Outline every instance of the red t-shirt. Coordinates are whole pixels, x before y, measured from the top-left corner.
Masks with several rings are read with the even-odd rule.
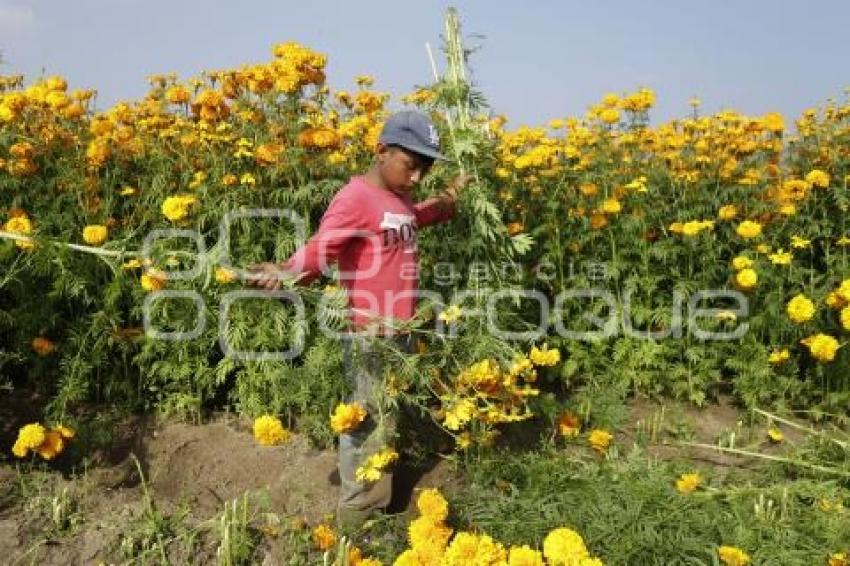
[[[437,198],[431,198],[415,204],[409,198],[369,184],[363,176],[355,177],[336,194],[322,218],[317,233],[286,262],[286,270],[304,275],[302,282],[314,279],[334,261],[338,263],[340,281],[347,291],[354,325],[360,327],[376,317],[404,320],[411,319],[415,311],[418,280],[417,232],[420,228],[449,220],[454,214],[454,207]]]

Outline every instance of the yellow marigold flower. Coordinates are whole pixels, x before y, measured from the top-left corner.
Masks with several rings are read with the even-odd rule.
[[[836,291],[830,292],[825,300],[826,305],[833,309],[842,309],[847,305],[847,301],[840,296]]]
[[[122,269],[128,270],[141,268],[143,265],[141,261],[137,258],[134,258],[127,261],[122,264]]]
[[[173,222],[181,220],[187,217],[190,211],[190,207],[197,203],[196,197],[189,195],[177,195],[166,198],[161,207],[162,214],[169,220]]]
[[[333,529],[327,523],[323,523],[315,527],[311,535],[314,546],[322,551],[330,550],[336,543],[337,537]]]
[[[784,362],[790,358],[790,352],[786,347],[781,349],[775,350],[769,355],[768,362],[772,364],[778,364]]]
[[[762,234],[762,225],[754,221],[746,220],[741,222],[736,229],[736,233],[741,237],[746,239],[750,239],[758,237]]]
[[[790,203],[786,203],[779,207],[779,213],[785,216],[792,216],[796,214],[796,206]]]
[[[364,464],[357,469],[355,473],[355,478],[358,482],[369,483],[377,481],[381,476],[384,469],[398,459],[398,453],[390,447],[386,447],[369,457]]]
[[[576,564],[582,559],[591,557],[590,556],[583,539],[576,531],[565,527],[552,530],[545,538],[543,544],[543,553],[550,565],[562,565],[567,566]]]
[[[437,522],[446,520],[448,513],[448,502],[437,489],[429,488],[421,491],[417,499],[416,505],[421,515]]]
[[[148,291],[157,291],[162,290],[165,286],[167,274],[158,270],[151,269],[140,277],[140,284],[143,290]]]
[[[808,321],[812,319],[816,310],[814,303],[803,294],[796,294],[787,304],[786,311],[790,319],[795,323],[800,324]]]
[[[850,238],[846,235],[842,235],[837,241],[836,239],[836,243],[838,246],[845,247],[850,246]]]
[[[557,348],[549,349],[547,344],[544,344],[542,349],[538,349],[537,346],[533,347],[528,357],[534,365],[541,366],[554,366],[559,362],[561,358],[559,350]]]
[[[828,560],[827,566],[850,566],[850,558],[846,553],[843,552],[831,554]]]
[[[850,306],[846,306],[841,309],[840,314],[840,321],[842,326],[844,330],[850,330]]]
[[[774,427],[770,427],[767,431],[767,435],[770,441],[775,443],[779,443],[784,440],[784,436],[780,429]]]
[[[247,186],[252,186],[256,184],[256,179],[254,175],[250,173],[244,173],[240,178],[240,184]]]
[[[12,144],[9,148],[9,153],[14,157],[21,159],[32,159],[35,155],[35,148],[30,142],[24,141]]]
[[[604,122],[608,124],[614,124],[618,123],[620,119],[620,115],[619,111],[615,108],[604,108],[599,114],[599,118]]]
[[[234,186],[239,183],[239,178],[235,174],[229,173],[223,176],[221,181],[224,186]]]
[[[330,422],[332,430],[337,434],[349,433],[357,428],[365,419],[367,414],[366,410],[358,403],[353,403],[349,404],[343,403],[339,403],[335,409],[334,413],[331,417]]]
[[[758,274],[752,269],[746,268],[748,269],[743,269],[738,272],[735,277],[735,281],[738,287],[742,290],[750,290],[754,288],[758,281]]]
[[[47,339],[43,337],[37,337],[33,339],[31,344],[33,351],[38,355],[42,357],[48,356],[54,352],[56,348],[54,343]]]
[[[86,156],[87,162],[91,167],[96,168],[102,167],[112,154],[112,151],[110,146],[108,140],[101,138],[96,138],[89,143],[86,152]]]
[[[620,202],[616,199],[612,198],[608,198],[603,201],[602,206],[602,210],[607,214],[618,214],[622,210],[622,206]]]
[[[452,534],[452,529],[444,525],[442,520],[436,520],[428,516],[421,516],[410,523],[408,527],[408,538],[413,549],[422,549],[427,548],[441,553],[445,548]]]
[[[731,220],[737,217],[738,211],[736,205],[724,205],[719,209],[718,216],[721,220]]]
[[[732,266],[736,271],[740,271],[744,269],[752,268],[754,264],[752,260],[744,256],[736,256],[732,261]]]
[[[724,564],[728,566],[747,566],[750,562],[750,557],[742,550],[738,548],[726,545],[718,547],[718,555],[721,561]]]
[[[693,492],[701,484],[702,480],[701,476],[697,473],[683,473],[676,482],[676,487],[679,492],[685,494]]]
[[[790,252],[786,252],[781,249],[775,253],[768,255],[768,259],[775,265],[790,265],[793,259],[793,254]]]
[[[281,145],[277,144],[268,143],[260,145],[256,148],[254,156],[256,162],[260,165],[272,165],[277,163],[279,159],[279,156],[283,149]]]
[[[850,302],[850,279],[844,279],[841,283],[836,291],[835,291],[839,297],[845,301]]]
[[[45,435],[45,441],[38,447],[35,450],[44,460],[50,460],[54,458],[64,450],[64,441],[61,435],[55,431],[47,431]]]
[[[84,227],[82,236],[85,243],[95,246],[103,244],[108,239],[108,228],[104,225],[89,225]]]
[[[455,322],[460,318],[462,314],[462,310],[459,306],[455,305],[451,305],[440,313],[437,318],[441,321],[449,323]]]
[[[594,429],[590,434],[588,438],[588,442],[594,450],[601,453],[607,450],[613,438],[613,435],[607,431],[600,429]]]
[[[826,172],[816,169],[811,171],[805,176],[805,180],[813,187],[826,188],[829,186],[830,180],[829,176]]]
[[[761,254],[768,254],[771,252],[771,248],[769,245],[762,243],[763,244],[758,244],[755,248],[756,251]]]
[[[18,458],[22,458],[26,457],[29,451],[28,447],[19,439],[14,443],[12,450],[13,455]]]
[[[258,443],[264,446],[271,446],[278,445],[286,441],[290,437],[290,432],[284,428],[283,424],[277,417],[270,415],[263,415],[254,420],[253,427],[253,433],[254,437]]]
[[[503,546],[485,534],[479,535],[465,532],[461,532],[456,535],[447,549],[442,560],[441,566],[491,565],[495,566],[504,563],[507,557],[507,553]]]
[[[235,281],[237,276],[235,271],[222,267],[217,267],[215,271],[215,279],[218,283],[223,284],[227,284]]]
[[[715,314],[715,318],[719,320],[724,321],[735,322],[737,319],[737,315],[733,311],[725,310],[721,310]]]
[[[174,85],[166,90],[165,97],[168,102],[174,104],[185,104],[189,102],[190,98],[190,93],[186,88],[180,85]]]
[[[26,448],[31,450],[35,450],[46,440],[47,431],[44,426],[38,423],[31,423],[22,427],[19,431],[17,440]]]
[[[526,545],[519,547],[511,547],[508,552],[508,566],[545,566],[542,553],[539,551],[532,549]]]
[[[800,341],[803,344],[808,347],[811,355],[817,360],[821,362],[830,362],[834,360],[836,353],[840,346],[837,340],[833,337],[822,333],[819,333],[808,337]]]
[[[774,133],[782,133],[785,128],[785,122],[783,116],[776,112],[769,112],[762,117],[762,121],[766,129]]]
[[[53,426],[53,430],[60,434],[63,439],[70,440],[74,438],[76,434],[75,430],[69,427],[60,424],[54,427]]]
[[[798,249],[804,249],[810,247],[812,241],[810,240],[798,235],[792,235],[791,240],[791,247]]]
[[[136,188],[129,186],[125,186],[119,191],[119,195],[124,196],[131,196],[135,194],[136,194],[137,190]]]

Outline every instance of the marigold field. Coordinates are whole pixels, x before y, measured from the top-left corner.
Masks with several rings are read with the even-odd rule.
[[[846,346],[850,329],[850,101],[830,99],[796,117],[702,112],[699,100],[683,101],[683,117],[658,124],[650,120],[656,94],[648,88],[605,94],[582,116],[560,116],[539,127],[515,126],[471,84],[457,19],[449,15],[445,39],[446,72],[397,101],[380,90],[380,77],[358,76],[356,91],[337,91],[325,74],[327,56],[295,42],[273,45],[267,61],[184,79],[168,74],[151,76],[145,97],[99,109],[95,90],[78,89],[63,77],[0,76],[0,449],[0,548],[13,563],[442,565],[761,564],[850,566],[850,351]],[[419,234],[422,289],[433,290],[406,328],[417,338],[414,355],[388,350],[394,372],[385,376],[386,393],[401,410],[400,441],[373,454],[356,475],[366,483],[394,468],[398,490],[390,511],[350,534],[333,527],[335,436],[358,428],[367,412],[347,398],[340,345],[327,331],[345,327],[345,295],[332,276],[298,289],[306,317],[290,303],[254,297],[231,302],[229,293],[246,287],[239,270],[252,263],[288,258],[299,242],[290,216],[255,213],[257,209],[295,211],[312,234],[331,197],[351,176],[367,170],[385,116],[406,105],[432,114],[452,162],[437,165],[419,190],[424,199],[461,170],[474,175],[453,221]],[[295,359],[241,359],[232,352],[285,350],[293,343],[302,348]],[[492,324],[515,333],[511,340],[492,333]],[[555,305],[546,312],[527,290]],[[161,338],[195,329],[190,339]]]

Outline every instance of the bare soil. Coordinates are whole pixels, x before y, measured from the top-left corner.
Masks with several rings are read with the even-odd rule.
[[[39,565],[121,563],[120,541],[146,511],[146,492],[164,516],[187,511],[189,524],[211,519],[221,512],[225,503],[249,493],[265,498],[267,510],[283,517],[297,517],[313,525],[333,513],[339,490],[335,451],[315,449],[304,436],[297,435],[280,447],[261,447],[252,438],[249,421],[222,414],[202,425],[157,421],[150,417],[127,419],[112,431],[114,440],[109,448],[95,453],[85,471],[59,460],[40,473],[21,473],[14,462],[0,460],[0,558],[1,563]],[[742,426],[743,414],[726,398],[704,409],[673,403],[659,404],[638,399],[630,403],[628,423],[617,433],[617,442],[625,446],[650,430],[653,422],[665,438],[679,437],[710,445],[734,432],[744,441],[771,449],[762,428]],[[463,486],[450,463],[437,459],[417,469],[403,468],[396,471],[396,498],[390,508],[397,513],[409,510],[413,490],[422,487],[439,487],[450,492]],[[37,400],[10,396],[0,403],[0,439],[7,454],[18,426],[35,419]],[[649,450],[658,459],[689,457],[717,467],[741,467],[749,464],[743,459],[704,450],[688,450],[672,443],[660,443]],[[50,519],[56,496],[64,491],[75,506],[71,517],[80,524],[57,527]],[[169,557],[176,563],[214,561],[214,556],[201,555]],[[790,443],[800,438],[792,430],[782,429]],[[275,556],[286,549],[273,549]]]

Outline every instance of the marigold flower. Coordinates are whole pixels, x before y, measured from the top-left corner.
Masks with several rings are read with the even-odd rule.
[[[271,446],[278,445],[286,441],[290,437],[290,432],[284,428],[283,424],[277,417],[270,415],[264,415],[255,419],[253,426],[253,433],[254,437],[258,443],[264,446]]]
[[[46,338],[42,337],[37,337],[33,339],[31,346],[34,352],[38,355],[42,357],[48,356],[55,351],[55,344]]]
[[[775,350],[769,355],[768,362],[775,365],[784,362],[790,358],[790,352],[786,347],[781,349]]]
[[[235,271],[222,267],[217,267],[215,271],[215,279],[218,283],[223,284],[227,284],[235,281],[237,276]]]
[[[736,256],[732,261],[732,266],[736,271],[740,271],[744,269],[752,268],[754,264],[752,260],[744,256]]]
[[[465,532],[461,532],[456,535],[447,549],[441,563],[442,566],[467,566],[472,564],[493,565],[504,563],[507,557],[507,553],[503,546],[485,534],[479,535]]]
[[[770,427],[767,431],[767,435],[770,441],[775,443],[779,443],[784,440],[784,436],[780,429],[774,427]]]
[[[776,253],[768,255],[768,259],[775,265],[790,265],[792,261],[793,257],[792,252],[786,252],[780,248]]]
[[[579,563],[579,561],[590,556],[583,539],[575,530],[564,527],[551,531],[545,538],[543,544],[543,553],[549,564],[556,565],[570,565]]]
[[[841,309],[840,314],[840,320],[842,327],[846,330],[850,330],[850,306],[846,306]]]
[[[736,205],[724,205],[719,209],[718,216],[721,220],[731,220],[737,217],[738,211]]]
[[[427,517],[434,521],[445,521],[449,514],[449,504],[438,489],[430,488],[421,491],[416,499],[416,506],[423,517]]]
[[[798,235],[791,235],[791,247],[798,249],[803,249],[807,248],[811,246],[811,240],[810,240]]]
[[[322,523],[314,528],[311,535],[313,543],[319,550],[324,551],[330,550],[336,543],[337,537],[334,531],[327,523]]]
[[[337,434],[349,433],[357,428],[365,419],[367,414],[366,410],[358,403],[353,403],[349,404],[343,403],[339,403],[335,409],[334,413],[331,417],[330,422],[332,430]]]
[[[558,431],[563,437],[574,437],[578,435],[581,425],[579,418],[576,414],[568,411],[561,415],[557,423]]]
[[[158,291],[164,289],[166,282],[166,274],[158,270],[151,269],[146,273],[141,275],[140,280],[140,284],[143,290],[148,291]]]
[[[452,534],[452,529],[443,524],[442,519],[438,520],[428,516],[423,515],[410,523],[408,527],[408,538],[413,549],[423,549],[427,548],[440,554],[445,548]]]
[[[754,221],[746,220],[741,222],[736,229],[736,233],[741,237],[746,239],[750,239],[758,237],[762,234],[762,225]]]
[[[97,246],[102,244],[108,239],[108,228],[103,225],[89,225],[84,227],[82,235],[84,242],[90,245]]]
[[[743,269],[736,274],[735,281],[738,287],[742,290],[750,290],[754,288],[758,281],[758,274],[752,269],[746,268],[748,269]]]
[[[818,169],[816,169],[811,171],[805,176],[805,180],[813,187],[823,188],[827,188],[830,182],[830,178],[827,173]]]
[[[600,429],[595,429],[589,434],[588,441],[592,448],[598,452],[602,453],[607,450],[613,438],[613,435],[607,431]]]
[[[24,447],[31,450],[35,450],[46,440],[47,431],[44,426],[38,423],[32,423],[24,426],[19,430],[18,437],[18,441]]]
[[[702,480],[701,476],[697,473],[683,473],[676,482],[676,487],[679,492],[685,494],[693,492],[701,484]]]
[[[534,365],[541,366],[554,366],[561,360],[560,352],[557,348],[549,349],[547,344],[544,344],[541,350],[536,347],[537,346],[532,347],[528,357]]]
[[[850,566],[850,558],[846,553],[843,552],[831,554],[828,560],[828,566]]]
[[[441,321],[448,323],[456,322],[462,315],[462,310],[459,306],[455,305],[451,305],[440,313],[437,318]]]
[[[812,319],[816,310],[814,303],[803,294],[796,294],[787,304],[786,311],[790,319],[795,323],[800,324],[808,321]]]
[[[836,353],[840,346],[837,340],[833,337],[822,333],[819,333],[808,337],[800,341],[803,344],[808,347],[811,355],[817,360],[821,362],[830,362],[834,360]]]
[[[166,198],[161,207],[162,214],[170,221],[175,222],[183,219],[187,217],[190,211],[190,207],[197,203],[196,197],[189,195],[177,195]]]
[[[527,544],[520,547],[511,547],[508,551],[508,566],[545,566],[542,553],[540,551],[530,548]]]
[[[718,547],[718,555],[721,561],[728,566],[747,566],[750,562],[750,557],[742,550],[738,548],[726,545]]]
[[[46,432],[45,441],[40,446],[36,448],[36,452],[45,460],[51,460],[61,453],[64,447],[64,440],[59,432],[51,430]]]

